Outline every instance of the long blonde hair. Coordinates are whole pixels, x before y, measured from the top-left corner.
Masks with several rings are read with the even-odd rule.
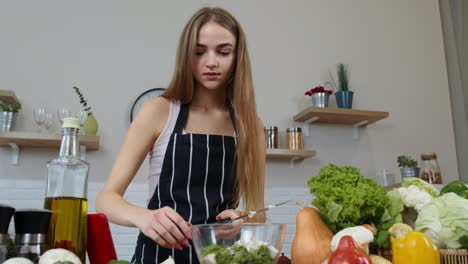
[[[237,20],[227,11],[221,8],[210,8],[206,7],[201,9],[192,16],[184,28],[179,40],[175,68],[171,82],[162,97],[174,100],[179,100],[183,103],[191,102],[193,96],[195,84],[192,67],[192,56],[196,51],[197,38],[199,30],[206,22],[213,21],[227,29],[236,37],[236,57],[232,75],[226,83],[226,94],[233,107],[236,117],[236,132],[238,137],[237,156],[237,171],[238,177],[236,204],[242,199],[245,210],[252,210],[262,208],[264,200],[264,179],[261,158],[260,144],[251,144],[259,138],[258,123],[250,61],[247,48],[245,34]]]

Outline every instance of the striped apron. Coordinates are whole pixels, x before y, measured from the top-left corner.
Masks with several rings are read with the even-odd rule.
[[[171,207],[187,221],[195,225],[215,222],[215,216],[224,210],[236,208],[238,204],[234,204],[235,192],[234,188],[236,181],[236,138],[230,136],[199,134],[182,134],[186,122],[189,110],[189,105],[185,104],[181,106],[174,130],[171,135],[164,158],[160,178],[153,195],[148,205],[148,209],[154,210],[167,206]],[[190,248],[184,247],[184,251],[163,248],[140,232],[137,242],[135,253],[132,259],[132,263],[151,264],[163,262],[171,255],[177,264],[199,264],[192,242]],[[234,112],[231,105],[227,103],[231,118],[235,128]]]

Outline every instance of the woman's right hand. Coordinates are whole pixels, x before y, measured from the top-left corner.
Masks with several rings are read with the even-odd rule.
[[[150,238],[158,244],[163,247],[171,249],[172,248],[176,248],[183,251],[183,246],[190,247],[190,244],[187,239],[191,239],[190,230],[190,223],[186,222],[177,212],[168,206],[167,206],[156,210],[148,210],[144,217],[141,217],[138,223],[136,223],[137,227],[141,230],[143,234]]]

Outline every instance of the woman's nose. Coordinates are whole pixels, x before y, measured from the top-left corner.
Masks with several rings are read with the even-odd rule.
[[[215,54],[211,53],[209,53],[207,59],[206,66],[210,68],[216,67],[218,63],[218,61]]]

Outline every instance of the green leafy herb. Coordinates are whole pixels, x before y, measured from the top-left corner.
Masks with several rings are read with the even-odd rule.
[[[417,167],[417,161],[411,157],[410,156],[406,156],[402,155],[397,157],[398,167]]]
[[[257,250],[253,250],[249,251],[243,246],[238,245],[230,246],[226,246],[214,244],[207,247],[202,250],[202,256],[206,257],[207,255],[214,254],[215,258],[217,264],[228,264],[232,263],[245,264],[260,264],[271,263],[272,259],[268,247],[265,245],[260,246]]]
[[[20,102],[8,103],[6,103],[0,102],[0,108],[2,111],[9,112],[19,112],[20,109],[21,111],[22,106]]]
[[[363,176],[357,168],[349,166],[340,167],[333,164],[322,167],[318,175],[309,179],[308,184],[311,193],[317,196],[312,202],[318,209],[328,227],[335,233],[344,228],[363,224],[378,223],[389,203],[389,199],[384,188],[373,180]]]
[[[464,235],[459,238],[459,243],[460,243],[462,248],[468,250],[468,235]]]

